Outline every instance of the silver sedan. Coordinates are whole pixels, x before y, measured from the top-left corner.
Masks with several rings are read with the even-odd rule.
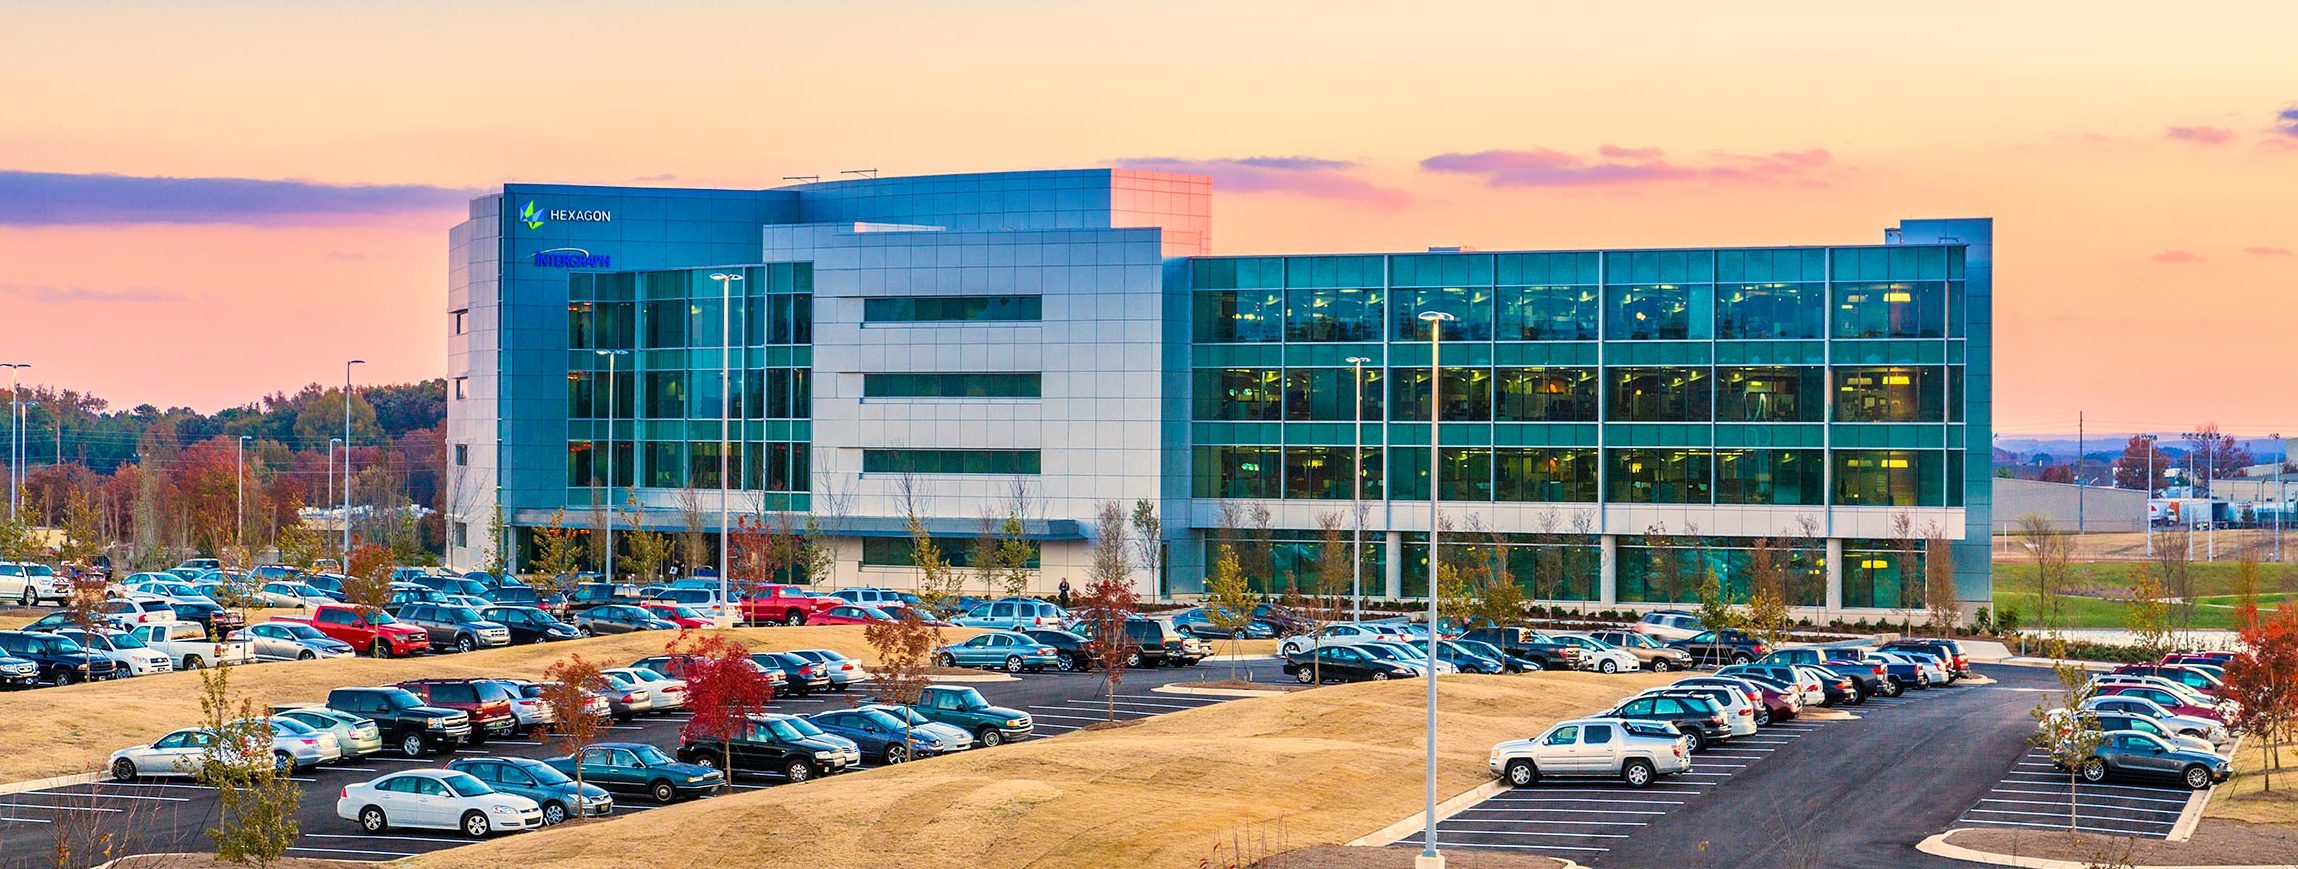
[[[254,658],[259,661],[311,660],[321,658],[352,657],[357,653],[348,643],[328,637],[309,625],[285,623],[261,623],[232,632],[228,638],[231,642],[246,641],[251,644]]]

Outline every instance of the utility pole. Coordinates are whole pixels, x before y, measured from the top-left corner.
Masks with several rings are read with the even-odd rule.
[[[2077,453],[2071,478],[2076,485],[2077,505],[2077,534],[2080,535],[2086,532],[2084,491],[2080,475],[2083,467],[2084,459],[2084,413],[2078,410],[2078,432]]]
[[[715,620],[717,627],[723,629],[731,627],[735,609],[731,600],[730,570],[730,469],[729,456],[731,440],[731,370],[732,366],[731,325],[731,285],[744,279],[740,273],[711,273],[711,279],[718,280],[722,286],[721,370],[720,375],[721,408],[719,458],[720,513],[718,575],[720,588],[718,616]]]
[[[1437,797],[1436,771],[1437,757],[1437,671],[1440,632],[1438,598],[1440,565],[1439,544],[1441,382],[1440,351],[1442,323],[1456,318],[1448,313],[1429,311],[1417,315],[1430,327],[1430,426],[1429,507],[1427,594],[1428,641],[1427,654],[1425,823],[1423,848],[1415,860],[1415,869],[1443,869],[1446,861],[1437,849],[1436,817]]]
[[[345,377],[342,395],[344,431],[343,438],[344,447],[343,476],[340,561],[346,575],[350,575],[349,551],[351,547],[351,520],[350,515],[352,480],[351,466],[352,462],[351,391],[351,370],[353,365],[364,364],[365,360],[356,359],[345,362]]]
[[[2144,443],[2147,457],[2147,468],[2145,481],[2146,501],[2142,506],[2142,518],[2146,540],[2147,554],[2150,559],[2154,556],[2154,539],[2151,501],[2154,499],[2155,447],[2157,436],[2153,434],[2142,434],[2138,437]]]
[[[9,518],[12,523],[19,521],[22,462],[19,446],[22,433],[22,427],[18,403],[21,399],[20,390],[20,371],[32,366],[28,363],[0,363],[0,367],[11,369],[11,395],[9,413],[10,430],[9,451],[8,498]]]

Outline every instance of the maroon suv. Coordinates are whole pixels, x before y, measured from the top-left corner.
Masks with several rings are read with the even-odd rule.
[[[396,686],[422,697],[428,706],[460,710],[467,714],[471,723],[470,744],[482,743],[489,737],[510,735],[516,728],[516,720],[509,691],[497,681],[478,679],[424,679],[401,682]]]

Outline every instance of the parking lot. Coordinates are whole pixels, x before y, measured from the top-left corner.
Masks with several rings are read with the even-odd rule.
[[[2067,829],[2070,821],[2080,831],[2166,839],[2194,792],[2184,787],[2115,780],[2102,785],[2071,781],[2067,772],[2054,768],[2047,755],[2037,749],[2024,754],[1957,823],[2041,829]]]
[[[1912,847],[1926,836],[1971,823],[1969,809],[1999,807],[1981,800],[2006,798],[1998,789],[2049,791],[2064,802],[2064,778],[2054,790],[2037,773],[2024,740],[2034,725],[2026,712],[2057,684],[2047,670],[1982,665],[1978,670],[1998,685],[1960,684],[1841,708],[1855,719],[1786,721],[1693,756],[1692,771],[1637,790],[1617,781],[1551,782],[1502,792],[1439,823],[1440,846],[1544,854],[1595,866],[1668,865],[1786,867],[1966,865],[1916,852]],[[2122,796],[2122,805],[2176,809],[2129,799],[2176,799],[2178,794],[2139,793],[2098,790]],[[2050,794],[2010,794],[2049,801]]]
[[[213,850],[203,830],[216,823],[217,803],[210,788],[182,780],[130,782],[95,782],[0,795],[0,867],[57,866],[53,856],[57,841],[89,842],[98,834],[112,834],[121,844],[115,854]],[[292,856],[380,862],[469,843],[469,839],[438,831],[394,831],[378,836],[363,835],[352,822],[335,817],[335,801],[341,787],[399,770],[442,766],[448,758],[409,759],[386,753],[297,773],[292,779],[304,785],[300,811],[301,834],[289,851]],[[1108,718],[1109,702],[1098,674],[1048,672],[1019,675],[1016,680],[974,684],[991,702],[1028,711],[1036,720],[1036,738],[1053,738]],[[1143,718],[1225,702],[1231,698],[1151,692],[1151,688],[1168,683],[1228,678],[1230,666],[1223,661],[1182,669],[1138,669],[1128,672],[1115,700],[1119,720]],[[685,713],[644,717],[606,730],[600,741],[633,741],[675,748]],[[803,715],[867,701],[865,684],[848,693],[775,699],[770,710]],[[497,740],[458,750],[457,756],[498,755],[548,757],[565,754],[558,747],[531,739]],[[658,808],[642,796],[617,794],[615,814],[642,813]],[[1274,659],[1238,663],[1260,681],[1283,679]],[[734,779],[735,790],[753,790],[780,785],[779,776],[745,774]],[[87,867],[103,860],[92,855],[71,865]]]

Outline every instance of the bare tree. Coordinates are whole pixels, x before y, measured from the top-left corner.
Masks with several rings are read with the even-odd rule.
[[[679,554],[689,575],[700,565],[712,563],[715,559],[708,537],[708,516],[701,503],[699,492],[693,489],[681,489],[678,495],[681,527],[677,543]],[[726,570],[728,565],[718,565],[720,570]]]
[[[1895,607],[1902,614],[1902,631],[1911,630],[1914,611],[1921,606],[1923,586],[1921,534],[1912,515],[1903,511],[1890,514],[1890,534],[1897,552],[1898,591]]]
[[[1131,518],[1134,545],[1140,562],[1149,574],[1153,593],[1163,595],[1163,551],[1162,525],[1155,503],[1147,499],[1136,500]]]
[[[928,609],[940,610],[963,591],[963,579],[949,563],[922,521],[920,500],[916,493],[913,479],[905,473],[899,485],[906,529],[911,541],[913,565],[921,572],[916,592]],[[887,642],[905,643],[913,638],[905,634],[887,634]]]
[[[1962,613],[1958,598],[1955,559],[1951,542],[1939,526],[1933,523],[1925,528],[1924,595],[1933,628],[1943,634],[1951,634],[1961,621]]]
[[[2057,529],[2048,517],[2034,512],[2018,518],[2014,532],[2033,558],[2036,572],[2037,624],[2050,631],[2061,627],[2063,596],[2067,590],[2073,554],[2073,542],[2066,534]]]

